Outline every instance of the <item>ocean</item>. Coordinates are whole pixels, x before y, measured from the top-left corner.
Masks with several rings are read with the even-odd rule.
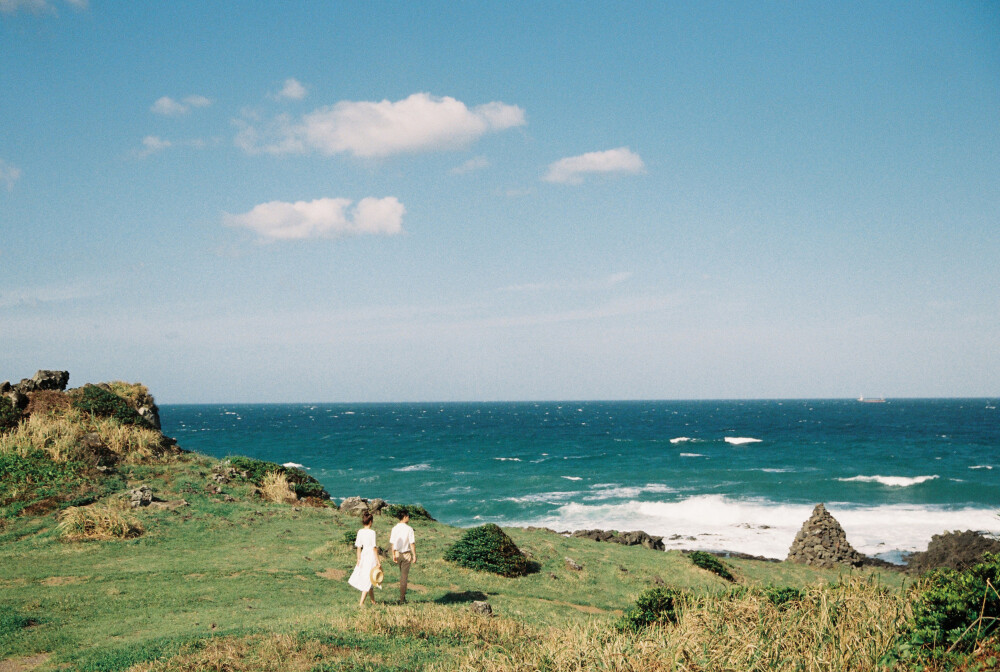
[[[492,521],[502,526],[543,526],[562,531],[594,528],[643,531],[664,537],[666,547],[739,552],[784,559],[795,534],[820,501],[843,526],[852,545],[862,553],[897,562],[908,552],[924,550],[933,533],[970,529],[1000,534],[1000,416],[995,399],[888,400],[883,403],[837,400],[280,404],[163,405],[160,410],[164,431],[184,448],[217,457],[239,454],[302,468],[322,482],[335,500],[355,495],[423,506],[439,521],[464,528]]]

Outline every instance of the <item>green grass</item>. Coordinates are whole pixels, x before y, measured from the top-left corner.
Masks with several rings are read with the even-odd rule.
[[[539,629],[576,628],[596,623],[609,628],[659,581],[697,596],[724,596],[733,584],[697,568],[682,554],[569,538],[541,530],[505,529],[519,549],[527,552],[538,571],[511,579],[445,562],[444,555],[467,531],[424,519],[410,520],[418,538],[419,562],[411,568],[408,605],[380,604],[359,617],[370,619],[369,629],[356,633],[358,593],[345,582],[355,562],[355,552],[343,539],[358,528],[358,519],[333,509],[270,504],[254,497],[252,485],[235,481],[221,487],[237,501],[229,503],[207,490],[215,460],[188,453],[165,463],[121,465],[118,478],[121,490],[145,482],[162,499],[185,499],[189,504],[173,510],[138,510],[145,534],[135,540],[67,543],[58,536],[56,515],[10,517],[0,531],[0,592],[9,614],[33,626],[0,629],[0,659],[50,652],[45,669],[119,670],[161,659],[191,660],[224,646],[248,647],[245,656],[266,656],[280,642],[292,657],[333,656],[328,662],[314,662],[318,669],[420,669],[433,664],[446,669],[484,644],[469,635],[469,600],[486,597],[500,618],[483,627]],[[834,581],[848,572],[736,559],[729,561],[744,585],[804,587]],[[386,559],[384,589],[375,594],[379,601],[395,601],[398,569]],[[373,527],[384,548],[395,518],[377,515]],[[891,590],[899,590],[902,578],[889,572],[879,579]],[[567,555],[584,566],[582,572],[566,569]],[[310,650],[321,633],[329,647]]]

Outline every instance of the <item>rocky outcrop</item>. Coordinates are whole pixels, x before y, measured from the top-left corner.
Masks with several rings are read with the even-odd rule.
[[[812,514],[797,534],[790,548],[786,560],[821,568],[832,568],[842,564],[861,566],[865,558],[847,542],[846,534],[841,526],[825,508],[824,504],[820,503],[814,509]]]
[[[32,378],[25,378],[13,386],[8,382],[0,383],[0,394],[8,394],[12,391],[22,394],[43,390],[50,390],[65,391],[70,375],[68,371],[38,370]]]
[[[134,489],[129,492],[130,504],[131,508],[138,508],[148,506],[153,502],[153,494],[151,488],[144,485]]]
[[[907,560],[907,570],[914,573],[922,573],[941,567],[945,567],[959,571],[963,571],[980,562],[984,553],[1000,553],[1000,540],[972,530],[956,531],[934,535],[929,543],[926,551],[913,553]]]
[[[384,500],[377,498],[369,500],[368,499],[355,496],[344,499],[339,506],[339,510],[346,513],[359,516],[367,511],[373,514],[379,514],[386,505]]]
[[[586,538],[596,541],[616,543],[628,546],[640,545],[653,550],[666,550],[663,541],[663,537],[654,537],[642,531],[633,531],[621,533],[613,531],[595,529],[593,530],[579,530],[572,533],[572,537]]]

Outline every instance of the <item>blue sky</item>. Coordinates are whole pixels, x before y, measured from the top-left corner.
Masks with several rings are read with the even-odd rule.
[[[51,0],[0,0],[0,380],[31,376],[38,367],[71,370],[71,385],[114,378],[146,382],[161,403],[236,401],[341,401],[764,398],[870,396],[987,396],[1000,394],[1000,9],[988,2],[864,3],[388,3],[122,3]]]

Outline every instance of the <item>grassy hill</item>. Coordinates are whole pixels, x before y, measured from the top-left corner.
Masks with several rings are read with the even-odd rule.
[[[107,467],[94,457],[94,418],[70,404],[24,418],[0,436],[0,457],[5,468],[0,485],[0,662],[0,670],[457,670],[862,670],[910,668],[893,657],[912,611],[911,586],[896,572],[818,570],[796,564],[726,559],[735,583],[695,565],[687,555],[565,537],[545,530],[505,529],[535,570],[523,577],[507,578],[462,568],[442,558],[465,531],[432,521],[414,520],[420,560],[411,570],[408,604],[398,605],[398,570],[385,560],[386,580],[374,606],[357,607],[357,592],[345,581],[354,564],[354,549],[344,538],[359,527],[359,520],[313,498],[273,497],[268,490],[238,476],[221,484],[216,477],[226,466],[203,455],[182,452],[148,434],[131,449],[126,439]],[[624,616],[637,617],[637,599],[655,588],[677,591],[675,621],[628,629]],[[126,504],[128,490],[147,485],[158,502],[134,510]],[[373,526],[383,549],[395,520],[377,515]],[[488,600],[495,616],[474,614],[470,602]],[[146,426],[118,422],[121,434],[149,432]],[[930,663],[943,669],[976,659]]]

